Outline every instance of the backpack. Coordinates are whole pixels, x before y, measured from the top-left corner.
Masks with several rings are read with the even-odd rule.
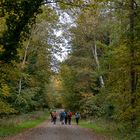
[[[62,116],[64,118],[66,115],[65,111],[64,113],[63,111],[61,114],[61,118]]]
[[[80,118],[80,114],[76,113],[75,117],[78,118]]]
[[[71,118],[72,117],[72,113],[70,112],[67,113],[68,118]]]
[[[53,114],[53,118],[56,118],[57,117],[57,113],[55,111]]]
[[[67,114],[67,117],[70,117],[69,111]]]

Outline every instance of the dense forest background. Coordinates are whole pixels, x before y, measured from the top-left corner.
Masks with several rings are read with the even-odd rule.
[[[0,85],[0,117],[8,115],[25,113],[46,108],[65,108],[74,111],[80,111],[83,118],[100,118],[121,124],[122,129],[130,133],[135,133],[134,140],[139,135],[140,131],[140,58],[140,0],[57,0],[15,0],[1,0],[0,3]],[[57,60],[64,52],[68,54],[63,61]]]

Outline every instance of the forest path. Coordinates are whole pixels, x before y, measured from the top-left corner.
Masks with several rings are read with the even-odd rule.
[[[15,136],[6,138],[3,138],[3,140],[106,140],[106,138],[95,134],[93,133],[89,130],[81,128],[78,127],[80,126],[72,125],[61,125],[60,122],[57,121],[56,125],[55,125],[50,122],[47,121],[32,129],[26,131]]]

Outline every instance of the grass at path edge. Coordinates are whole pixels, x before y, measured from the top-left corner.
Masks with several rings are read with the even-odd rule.
[[[91,121],[87,120],[80,120],[79,126],[83,128],[87,128],[91,130],[97,134],[98,134],[112,140],[139,140],[140,136],[140,128],[138,128],[138,129],[134,131],[130,130],[127,130],[123,125],[114,123],[115,122],[109,122],[102,120],[96,120],[96,119]]]
[[[111,131],[109,129],[108,130],[106,126],[104,126],[101,124],[97,122],[93,123],[95,122],[91,122],[86,120],[80,120],[79,126],[83,128],[87,128],[91,130],[97,134],[101,135],[102,136],[108,137],[109,139],[116,140],[112,135],[113,135]]]
[[[17,123],[13,122],[17,120],[16,119],[14,120],[13,118],[14,121],[8,125],[4,124],[6,125],[0,125],[0,137],[4,137],[11,136],[17,134],[26,130],[34,127],[45,121],[47,118],[48,120],[49,114],[48,112],[44,112],[40,114],[42,115],[37,115],[38,112],[33,112],[31,115],[30,113],[28,118],[24,120],[19,123]],[[19,118],[21,117],[20,115]]]

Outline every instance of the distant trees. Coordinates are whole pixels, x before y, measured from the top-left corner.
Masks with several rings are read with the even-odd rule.
[[[68,1],[60,0],[62,1],[51,0],[53,1],[45,0],[29,0],[31,1],[23,0],[17,0],[19,1],[11,0],[1,0],[0,3],[0,74],[1,78],[0,83],[0,103],[2,107],[0,111],[0,114],[15,112],[25,112],[33,110],[47,105],[46,100],[46,88],[49,82],[52,67],[54,50],[60,50],[55,48],[53,41],[58,39],[55,38],[54,31],[57,27],[58,17],[56,12],[53,8],[59,7],[60,9],[64,9],[81,4],[82,1]],[[54,5],[48,5],[52,3]],[[45,4],[43,8],[41,6]],[[39,13],[42,16],[38,16]],[[42,13],[43,11],[44,15]]]
[[[47,99],[47,87],[49,83],[50,79],[51,72],[52,54],[52,46],[49,41],[55,37],[51,31],[57,27],[58,17],[55,11],[51,7],[47,6],[44,6],[40,9],[44,12],[38,15],[36,19],[36,23],[30,27],[30,31],[26,34],[21,31],[20,36],[21,41],[17,40],[15,36],[17,32],[14,31],[15,27],[9,27],[12,31],[13,37],[12,41],[17,41],[17,44],[14,44],[13,49],[15,49],[16,53],[8,48],[4,49],[5,45],[1,43],[1,48],[0,73],[1,77],[0,84],[0,102],[2,107],[0,110],[0,114],[6,114],[20,112],[26,112],[40,109],[48,106]],[[4,39],[9,38],[5,36],[6,32],[10,36],[10,31],[7,30],[8,25],[6,25],[5,18],[6,17],[2,17],[1,24],[3,28],[0,33]],[[22,38],[22,33],[28,35],[24,38]],[[12,49],[12,44],[7,45]],[[12,5],[11,8],[17,8]],[[48,12],[50,15],[49,17],[47,16]],[[15,26],[19,26],[18,22]],[[9,53],[13,54],[12,57]],[[28,38],[25,40],[23,39]],[[8,41],[5,42],[8,43]],[[24,22],[26,21],[21,21]]]
[[[89,7],[80,11],[77,16],[76,23],[76,27],[72,27],[70,31],[71,33],[71,38],[72,52],[62,66],[62,74],[66,68],[73,73],[68,74],[71,74],[73,78],[71,82],[70,76],[62,76],[64,83],[68,83],[68,79],[70,80],[69,85],[72,84],[74,85],[69,89],[76,94],[76,95],[73,101],[73,105],[77,100],[77,106],[79,103],[79,108],[82,112],[86,112],[86,114],[98,116],[105,116],[108,118],[127,123],[133,128],[138,126],[139,120],[139,100],[140,102],[139,93],[140,92],[139,85],[140,81],[139,80],[140,69],[139,64],[140,48],[139,50],[140,37],[138,33],[140,31],[139,20],[139,1],[132,0],[126,1],[105,1],[103,0],[99,2],[95,1],[90,1],[90,4],[95,7]],[[66,91],[66,92],[70,93],[67,88],[63,87]],[[71,99],[71,94],[66,94],[69,95],[69,99]],[[82,78],[83,76],[84,86],[82,83]]]

